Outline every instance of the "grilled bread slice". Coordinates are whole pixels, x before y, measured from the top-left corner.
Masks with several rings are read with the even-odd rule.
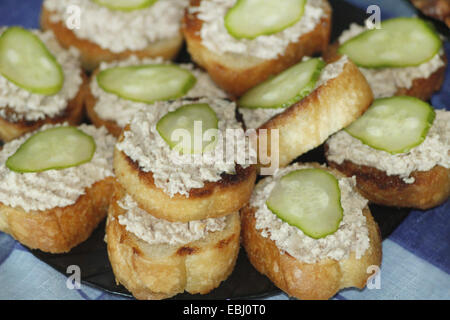
[[[331,31],[331,21],[332,15],[331,6],[327,3],[325,9],[325,14],[317,25],[314,30],[302,35],[297,42],[291,43],[287,48],[284,54],[274,59],[269,60],[233,54],[221,54],[213,52],[204,46],[201,39],[200,32],[203,22],[197,16],[197,14],[191,14],[187,9],[185,14],[182,26],[182,30],[187,43],[187,48],[193,60],[202,67],[207,70],[213,80],[226,91],[235,96],[240,96],[251,88],[267,79],[272,75],[276,74],[286,69],[299,61],[305,56],[310,56],[325,51],[328,45]],[[190,6],[195,7],[199,6],[201,0],[191,0]]]
[[[255,215],[256,209],[250,203],[241,210],[241,217],[242,229],[241,236],[243,246],[252,265],[261,273],[265,275],[278,287],[290,296],[306,300],[328,299],[332,297],[341,289],[351,287],[363,288],[371,275],[370,266],[380,266],[382,257],[381,244],[381,236],[377,225],[372,216],[368,207],[363,210],[367,225],[370,245],[362,257],[357,259],[353,251],[348,258],[338,261],[330,259],[324,259],[314,263],[305,263],[298,260],[289,254],[281,251],[273,240],[263,237],[260,232],[255,226],[256,222]],[[342,177],[343,175],[332,169],[328,169],[337,177]]]
[[[116,149],[114,159],[114,168],[116,176],[119,182],[128,193],[138,202],[140,207],[158,218],[171,221],[187,222],[193,220],[200,220],[208,218],[215,218],[227,215],[237,211],[247,203],[251,195],[256,178],[256,170],[253,165],[243,169],[239,164],[236,168],[236,174],[223,174],[222,179],[216,182],[205,182],[204,188],[192,189],[188,197],[176,193],[172,198],[161,189],[155,186],[152,172],[147,173],[140,170],[139,165],[121,151]]]
[[[113,188],[113,178],[109,177],[94,184],[86,190],[85,194],[79,197],[76,202],[72,205],[61,208],[60,207],[42,211],[37,211],[27,212],[19,207],[13,208],[0,202],[0,230],[11,235],[17,240],[26,246],[32,249],[39,249],[46,252],[55,253],[62,253],[67,252],[88,238],[96,227],[106,216]]]
[[[210,233],[203,239],[184,245],[149,244],[127,231],[125,227],[119,223],[117,217],[125,212],[117,203],[124,193],[123,189],[116,183],[114,195],[109,211],[106,230],[108,255],[116,278],[116,282],[122,284],[138,299],[164,299],[186,291],[192,294],[205,294],[217,287],[231,274],[235,264],[239,250],[239,240],[240,230],[239,213],[232,213],[227,218],[227,227],[222,231]]]
[[[76,48],[80,51],[83,68],[87,70],[93,70],[103,61],[123,60],[135,54],[138,58],[153,57],[161,57],[168,60],[174,58],[179,51],[183,42],[183,38],[181,34],[176,37],[169,39],[157,41],[142,50],[128,50],[118,53],[114,53],[110,50],[101,48],[100,46],[88,40],[78,38],[73,31],[66,27],[63,22],[53,22],[50,18],[53,13],[49,11],[44,7],[42,7],[40,22],[42,29],[46,30],[50,29],[63,47],[67,48],[72,46]]]
[[[20,120],[18,121],[12,121],[0,116],[0,140],[5,142],[10,141],[23,135],[28,132],[34,131],[36,130],[45,124],[52,124],[68,122],[71,125],[77,125],[82,121],[84,114],[84,103],[85,95],[88,90],[87,85],[87,78],[83,73],[83,83],[81,84],[78,92],[74,98],[68,102],[66,109],[59,115],[55,117],[48,117],[44,119],[35,121]],[[6,114],[12,118],[14,118],[14,111],[10,109],[6,106]]]
[[[347,126],[363,114],[373,101],[373,95],[368,83],[355,64],[348,60],[339,75],[320,86],[306,97],[288,108],[268,121],[258,129],[267,129],[267,153],[270,158],[278,157],[280,167],[286,166],[297,157],[322,144],[329,136]],[[277,151],[271,145],[273,131],[278,129],[278,155],[271,153]]]
[[[378,228],[372,217],[368,208],[364,210],[368,225],[371,246],[360,260],[356,258],[353,252],[346,260],[336,261],[329,259],[313,264],[304,263],[287,254],[280,251],[274,241],[263,237],[255,227],[255,219],[254,215],[255,209],[247,206],[241,211],[242,229],[242,239],[243,245],[252,264],[259,272],[265,275],[278,287],[290,296],[307,300],[329,299],[335,295],[339,290],[350,287],[356,287],[362,289],[366,284],[367,279],[371,275],[368,271],[368,267],[374,265],[381,265],[381,239]]]
[[[450,169],[438,165],[427,171],[415,171],[410,174],[416,180],[411,184],[406,183],[398,176],[388,176],[386,172],[370,166],[359,165],[347,160],[340,164],[328,160],[329,165],[348,176],[356,176],[358,191],[371,202],[382,205],[400,207],[408,207],[426,210],[444,203],[450,196]]]

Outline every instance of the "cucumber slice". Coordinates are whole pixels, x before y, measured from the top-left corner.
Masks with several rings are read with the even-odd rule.
[[[365,114],[345,129],[349,134],[375,149],[383,150],[392,154],[403,153],[407,152],[423,142],[435,118],[435,110],[427,103],[414,97],[404,96],[378,99],[373,104],[365,113]]]
[[[174,111],[168,113],[159,120],[156,127],[158,132],[171,148],[176,150],[184,154],[200,153],[211,150],[213,149],[217,142],[216,138],[212,141],[203,141],[203,134],[210,129],[218,129],[218,119],[214,110],[207,104],[189,104],[181,107]],[[180,137],[178,129],[184,129],[188,136],[183,140],[184,136]],[[194,130],[195,124],[197,121],[201,122],[201,130]]]
[[[52,128],[36,133],[24,142],[13,155],[7,159],[6,165],[10,170],[23,173],[28,172],[39,172],[56,169],[63,169],[83,164],[90,161],[95,153],[96,147],[95,140],[89,135],[75,127],[65,126]]]
[[[315,239],[322,238],[333,233],[338,229],[343,216],[343,210],[340,200],[340,190],[338,180],[330,173],[325,170],[311,168],[313,169],[302,169],[291,172],[280,179],[273,189],[266,202],[267,207],[281,219],[290,225],[299,228],[304,234]]]
[[[33,93],[48,95],[56,94],[62,88],[64,81],[64,75],[61,66],[40,39],[31,32],[20,27],[9,27],[0,37],[0,73],[7,79],[18,86]]]
[[[418,18],[396,18],[385,21],[381,23],[381,29],[368,30],[349,40],[340,46],[339,53],[346,55],[360,67],[371,68],[400,67],[417,66],[430,60],[438,53],[442,46],[442,42],[432,26],[426,22]]]
[[[288,107],[307,96],[313,90],[322,70],[325,65],[324,61],[319,58],[313,58],[295,65],[272,78],[262,83],[251,89],[239,99],[239,107],[248,108],[283,108]]]
[[[243,38],[248,39],[253,39],[262,35],[270,35],[281,31],[297,23],[303,16],[306,0],[284,0],[280,6],[280,0],[238,0],[236,4],[228,11],[224,18],[225,26],[229,33],[234,37],[239,39]]]
[[[176,99],[185,95],[196,84],[196,78],[191,72],[176,65],[168,64],[155,64],[153,65],[147,65],[109,68],[102,71],[97,75],[97,81],[99,86],[106,91],[117,95],[122,98],[134,101],[148,103],[153,103],[157,101]]]
[[[94,0],[97,4],[101,5],[113,10],[127,11],[131,11],[146,8],[154,4],[157,0]]]

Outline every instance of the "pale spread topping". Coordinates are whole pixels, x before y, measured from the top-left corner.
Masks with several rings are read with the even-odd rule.
[[[79,27],[72,30],[79,39],[86,39],[98,45],[102,48],[117,53],[129,50],[141,50],[158,41],[171,39],[180,36],[181,19],[184,13],[184,9],[188,4],[188,0],[159,0],[154,3],[150,7],[137,10],[129,11],[112,10],[100,5],[90,0],[70,0],[66,1],[56,0],[44,0],[44,8],[51,12],[50,18],[52,22],[65,22],[74,20],[73,16],[74,14],[73,10],[68,10],[70,6],[74,6],[79,9]]]
[[[132,197],[128,194],[118,201],[118,205],[125,210],[124,214],[118,216],[118,222],[125,227],[127,231],[132,233],[140,239],[150,244],[158,244],[181,245],[187,244],[205,238],[209,233],[221,231],[225,229],[227,222],[227,217],[215,218],[185,222],[171,222],[161,219],[156,218],[139,207]]]
[[[285,111],[287,109],[285,108],[240,108],[238,110],[242,115],[245,124],[247,129],[255,129],[261,126],[273,117]],[[341,74],[345,65],[348,61],[348,57],[344,56],[338,60],[325,66],[321,73],[319,78],[316,83],[314,90],[326,83],[328,81],[335,78]],[[302,60],[308,59],[307,57]]]
[[[410,174],[415,171],[427,171],[438,165],[442,166],[446,168],[450,168],[450,112],[443,110],[436,110],[436,117],[432,126],[423,142],[406,153],[394,154],[394,155],[382,150],[374,149],[355,138],[343,130],[331,137],[327,142],[328,148],[327,159],[336,163],[341,164],[346,160],[359,165],[363,165],[376,168],[384,172],[389,176],[399,176],[406,183],[414,183],[415,179]]]
[[[12,141],[5,144],[0,152],[0,202],[8,206],[15,208],[21,208],[26,211],[41,211],[73,205],[79,197],[85,194],[86,188],[91,187],[95,183],[113,175],[113,170],[112,163],[115,138],[108,134],[105,128],[96,128],[90,125],[82,125],[78,126],[82,131],[94,138],[96,145],[96,151],[91,161],[78,166],[59,170],[51,170],[35,173],[19,173],[12,171],[5,166],[6,161],[34,132]],[[45,125],[39,131],[54,127],[54,125]]]
[[[190,7],[190,13],[198,13],[197,18],[203,21],[202,27],[200,33],[203,45],[213,52],[225,54],[226,53],[238,54],[267,60],[275,58],[279,55],[283,55],[289,44],[297,42],[301,36],[310,32],[317,26],[324,14],[324,9],[328,6],[326,1],[322,0],[308,0],[305,6],[304,13],[300,21],[282,31],[272,35],[261,35],[254,39],[237,39],[228,33],[224,23],[224,17],[229,9],[235,5],[237,0],[210,0],[206,1],[202,1],[198,7]]]
[[[373,69],[360,67],[361,71],[366,78],[372,89],[375,98],[391,97],[401,88],[411,89],[414,79],[427,78],[445,64],[441,57],[443,53],[442,50],[430,60],[418,66],[398,68],[381,68]],[[343,32],[338,41],[341,44],[367,30],[365,27],[352,23],[349,29]]]
[[[115,94],[106,92],[100,88],[94,76],[91,82],[90,87],[92,93],[96,99],[96,104],[93,109],[101,119],[113,121],[117,123],[120,127],[124,127],[129,122],[131,118],[138,110],[146,108],[154,108],[153,104],[140,103],[121,98]],[[184,96],[185,98],[204,97],[209,97],[226,98],[226,93],[217,87],[211,79],[208,74],[196,68],[191,64],[186,63],[179,66],[190,71],[195,76],[197,81],[194,87]],[[124,61],[107,63],[103,62],[100,66],[100,70],[116,67],[130,66],[135,65],[154,64],[169,63],[160,58],[139,60],[137,57],[133,56]]]
[[[178,100],[171,102],[156,102],[153,108],[138,111],[131,120],[129,130],[124,131],[124,139],[117,144],[117,148],[138,164],[142,172],[152,172],[155,185],[171,197],[178,193],[189,198],[189,190],[196,188],[203,188],[205,181],[214,182],[221,180],[221,173],[235,174],[236,158],[229,160],[222,157],[232,150],[238,149],[239,156],[244,158],[241,164],[244,168],[255,160],[249,158],[255,156],[249,144],[240,123],[235,119],[235,103],[220,99],[204,98],[194,101],[188,100]],[[175,110],[184,105],[193,103],[207,103],[216,112],[218,119],[218,131],[223,134],[213,150],[204,152],[200,154],[181,154],[177,151],[170,148],[157,131],[156,125],[161,118],[169,112]],[[242,130],[232,130],[235,139],[226,138],[226,129],[240,129]]]
[[[357,259],[361,258],[369,247],[370,241],[368,234],[367,221],[362,211],[367,205],[368,201],[356,192],[355,188],[356,182],[354,178],[338,178],[341,192],[341,203],[343,210],[343,218],[336,232],[320,239],[314,239],[306,235],[299,229],[284,222],[280,219],[267,207],[266,202],[278,179],[290,172],[296,170],[311,167],[307,165],[295,164],[286,168],[280,169],[272,176],[264,179],[257,185],[253,193],[250,203],[252,207],[256,208],[255,216],[256,222],[255,226],[262,236],[273,240],[279,249],[289,254],[300,261],[307,263],[315,263],[325,259],[332,259],[337,261],[348,258],[351,253],[354,253]]]
[[[22,121],[20,120],[34,121],[58,116],[66,109],[68,102],[76,96],[82,83],[82,72],[78,58],[79,54],[75,49],[65,50],[58,43],[51,31],[44,32],[36,30],[31,31],[39,37],[56,59],[61,66],[64,74],[64,82],[63,86],[59,92],[53,95],[44,95],[33,93],[16,85],[4,77],[0,73],[0,117],[12,122]],[[7,28],[0,28],[1,35]]]

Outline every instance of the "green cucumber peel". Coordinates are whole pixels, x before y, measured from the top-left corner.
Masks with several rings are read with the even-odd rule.
[[[196,83],[196,78],[190,71],[173,64],[150,64],[146,65],[108,68],[99,72],[96,78],[98,84],[100,88],[107,92],[112,93],[124,99],[151,104],[157,101],[162,101],[173,100],[184,96],[193,88]]]
[[[432,26],[425,21],[418,18],[410,18],[402,17],[383,21],[381,24],[381,29],[374,29],[365,31],[341,44],[338,50],[339,53],[347,56],[360,67],[377,69],[378,68],[398,68],[418,66],[432,59],[442,49],[442,42],[438,34]]]
[[[375,100],[371,107],[366,111],[364,115],[354,122],[344,130],[355,138],[374,149],[385,151],[391,154],[405,153],[422,143],[425,139],[435,119],[435,112],[432,106],[422,100],[408,96],[398,96],[389,98],[383,98]]]
[[[96,144],[94,138],[77,128],[69,126],[55,127],[36,133],[29,138],[17,149],[15,153],[8,158],[6,162],[6,167],[13,171],[21,173],[40,172],[50,170],[59,170],[81,165],[90,161],[94,155],[96,148]]]
[[[202,153],[213,149],[217,142],[217,136],[213,134],[214,140],[212,141],[203,141],[203,136],[206,131],[211,129],[216,130],[218,129],[218,120],[216,112],[206,103],[200,103],[198,104],[192,104],[184,105],[177,109],[164,115],[158,122],[156,126],[157,131],[170,148],[178,151],[184,154]],[[201,131],[196,131],[195,126],[199,121],[201,124]],[[196,144],[195,139],[200,139],[201,143]],[[178,135],[180,134],[188,134],[188,137]],[[180,129],[184,130],[184,132],[176,132]],[[188,146],[182,142],[189,142]],[[187,141],[182,138],[187,138]]]
[[[238,104],[240,108],[286,108],[303,99],[313,91],[322,71],[326,64],[321,58],[313,58],[299,63],[285,70],[281,73],[267,80],[251,89],[239,99]]]
[[[44,95],[52,95],[58,93],[62,88],[64,81],[64,74],[61,66],[39,37],[32,33],[32,32],[21,27],[9,27],[0,37],[0,74],[16,85],[32,93]]]
[[[253,39],[259,36],[275,34],[297,23],[303,16],[305,8],[306,0],[285,0],[281,7],[279,0],[238,0],[234,6],[226,13],[224,20],[225,26],[230,35],[238,39]]]
[[[323,169],[313,168],[306,168],[293,171],[281,177],[272,190],[266,202],[268,208],[283,221],[294,227],[298,228],[306,235],[315,239],[323,238],[337,231],[343,216],[343,209],[341,203],[341,193],[338,180],[334,175]]]
[[[159,0],[92,0],[99,5],[106,7],[112,10],[125,11],[125,12],[143,9],[147,8],[154,4],[154,3]]]

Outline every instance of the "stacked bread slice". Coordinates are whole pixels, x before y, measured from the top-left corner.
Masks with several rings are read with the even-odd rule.
[[[117,282],[122,283],[137,299],[164,299],[186,291],[193,294],[199,293],[204,294],[215,288],[232,273],[239,249],[240,222],[238,213],[232,213],[224,218],[225,226],[220,232],[208,232],[206,236],[198,240],[185,244],[150,244],[127,230],[126,226],[120,224],[120,216],[126,214],[126,210],[120,206],[120,201],[124,196],[125,192],[121,184],[116,183],[113,199],[109,211],[107,230],[108,253]],[[193,223],[184,223],[163,221],[167,225],[171,224],[184,225],[193,225]],[[205,224],[204,220],[201,221],[197,224]],[[145,211],[150,216],[150,212]]]
[[[145,171],[143,161],[139,162],[123,145],[129,142],[129,138],[133,133],[133,126],[143,121],[138,117],[147,111],[141,111],[123,131],[115,150],[114,165],[116,180],[113,198],[110,206],[106,230],[109,257],[117,282],[123,284],[137,299],[164,299],[186,291],[192,294],[204,294],[211,291],[230,275],[234,267],[239,250],[240,227],[239,210],[249,201],[256,177],[256,169],[252,166],[242,167],[237,165],[234,174],[222,173],[218,182],[205,181],[202,187],[190,188],[187,194],[176,193],[172,194],[157,185],[160,172]],[[151,138],[145,140],[138,139],[148,145],[152,144]],[[187,168],[180,166],[179,172],[183,172]]]

